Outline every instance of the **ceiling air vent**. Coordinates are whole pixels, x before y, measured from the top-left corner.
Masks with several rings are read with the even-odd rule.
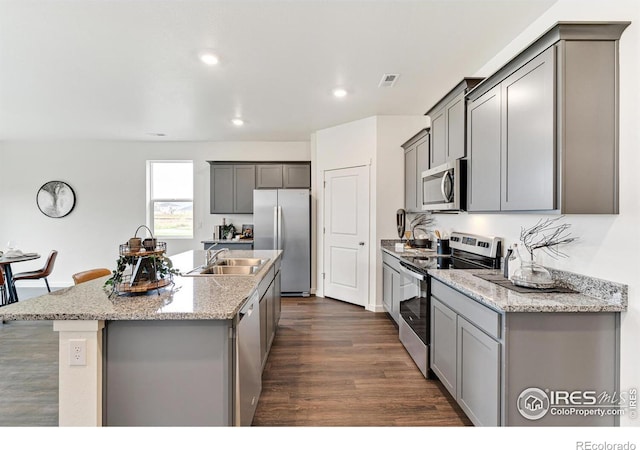
[[[379,84],[379,87],[393,87],[399,76],[399,74],[384,74]]]

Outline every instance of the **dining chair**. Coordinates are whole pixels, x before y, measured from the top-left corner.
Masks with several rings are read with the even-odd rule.
[[[0,267],[0,305],[4,305],[7,302],[6,284],[3,270]]]
[[[92,269],[76,273],[72,275],[73,280],[75,285],[85,282],[111,274],[110,270],[106,268],[95,268],[97,269]]]
[[[18,273],[13,275],[13,282],[21,280],[34,279],[44,279],[48,292],[51,292],[47,277],[52,273],[56,259],[58,254],[58,250],[52,250],[48,257],[45,265],[42,269],[38,270]]]

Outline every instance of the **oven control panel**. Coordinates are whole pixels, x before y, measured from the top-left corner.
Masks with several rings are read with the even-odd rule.
[[[483,256],[491,258],[499,257],[498,253],[501,248],[502,238],[483,236],[466,233],[452,232],[450,238],[450,247]]]

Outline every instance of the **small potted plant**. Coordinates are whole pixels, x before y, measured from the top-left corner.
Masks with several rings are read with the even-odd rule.
[[[516,270],[512,278],[512,283],[521,286],[535,288],[548,288],[553,287],[555,283],[552,279],[550,272],[535,260],[535,251],[542,250],[553,258],[569,256],[559,250],[559,246],[574,242],[577,238],[571,236],[568,231],[571,225],[564,223],[559,223],[563,216],[552,219],[541,219],[533,226],[529,228],[521,228],[520,240],[529,255],[520,255],[521,263],[520,268]]]

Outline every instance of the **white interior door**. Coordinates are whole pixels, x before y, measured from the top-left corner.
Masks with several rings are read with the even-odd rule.
[[[324,172],[324,292],[325,296],[365,306],[368,298],[369,236],[369,168],[365,166],[326,171]]]

